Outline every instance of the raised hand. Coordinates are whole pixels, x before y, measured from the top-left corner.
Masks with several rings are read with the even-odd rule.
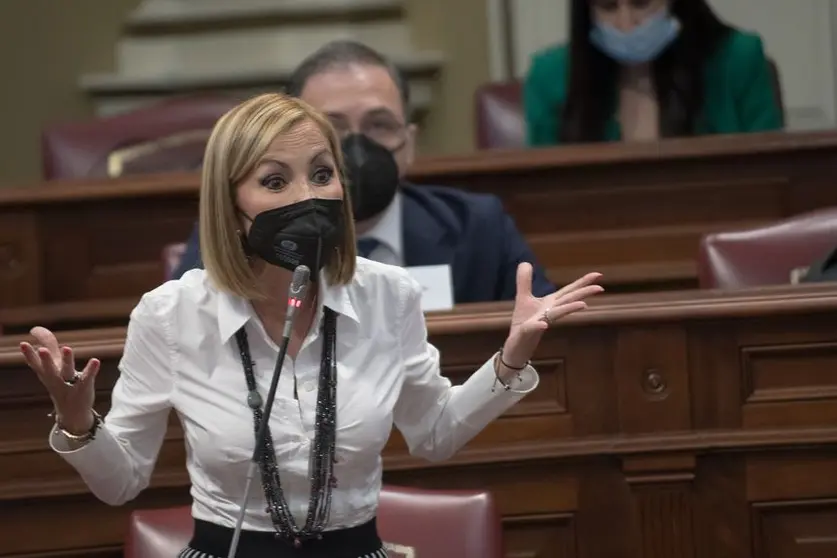
[[[36,342],[36,346],[26,342],[20,344],[21,351],[28,365],[37,375],[40,381],[46,388],[53,402],[58,422],[64,429],[72,434],[80,436],[90,431],[94,423],[93,404],[95,395],[94,380],[100,368],[100,360],[90,359],[82,371],[77,371],[72,348],[65,346],[60,347],[54,333],[42,327],[35,327],[30,331]]]
[[[540,298],[533,296],[531,288],[533,269],[529,263],[520,263],[517,272],[517,289],[509,336],[504,347],[503,360],[510,365],[517,367],[522,365],[530,359],[536,348],[544,331],[560,319],[573,313],[583,310],[587,307],[585,300],[591,296],[600,293],[605,289],[595,283],[603,276],[599,273],[589,273],[551,294]]]

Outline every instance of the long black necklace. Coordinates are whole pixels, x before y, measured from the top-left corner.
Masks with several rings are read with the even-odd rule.
[[[268,426],[264,439],[255,441],[260,445],[259,467],[267,506],[277,537],[291,542],[298,547],[307,539],[320,538],[328,520],[332,502],[332,489],[336,484],[334,473],[336,434],[336,391],[337,385],[336,346],[336,312],[324,307],[322,331],[323,345],[316,411],[314,444],[309,465],[311,492],[305,525],[299,529],[290,510],[282,489],[271,433]],[[255,431],[258,432],[263,416],[262,399],[258,393],[247,335],[244,326],[235,334],[243,366],[248,392],[248,404],[253,412]]]

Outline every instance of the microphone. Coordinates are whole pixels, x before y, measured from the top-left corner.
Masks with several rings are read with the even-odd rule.
[[[288,303],[283,333],[283,341],[290,338],[294,318],[296,311],[302,304],[305,294],[310,276],[310,269],[304,265],[300,265],[295,268],[290,288],[289,286]]]
[[[265,438],[282,368],[287,351],[297,309],[301,307],[305,296],[310,276],[310,269],[304,265],[300,265],[295,268],[289,290],[283,336],[263,412],[263,416],[256,435],[254,451],[248,469],[244,491],[235,528],[228,553],[228,558],[235,558],[252,485],[261,455],[262,442]],[[248,404],[257,408],[261,403],[261,398],[251,394],[248,398]]]

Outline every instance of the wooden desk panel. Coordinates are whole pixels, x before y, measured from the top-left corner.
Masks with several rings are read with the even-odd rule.
[[[601,297],[589,311],[547,334],[535,361],[542,378],[539,389],[487,429],[448,463],[429,463],[409,456],[397,431],[384,451],[385,479],[389,483],[442,488],[488,488],[495,494],[503,519],[508,556],[565,557],[569,556],[698,557],[834,556],[837,533],[837,483],[833,474],[837,461],[837,290],[822,286],[763,289],[739,293],[691,292]],[[113,509],[95,501],[72,470],[46,447],[48,399],[16,351],[19,338],[7,337],[0,342],[0,473],[0,556],[117,557],[131,507],[169,506],[189,501],[182,434],[174,415],[150,489],[132,505]],[[508,304],[468,306],[427,318],[431,339],[442,351],[444,373],[459,383],[500,345],[508,325]],[[105,412],[124,336],[124,327],[66,333],[61,340],[74,344],[80,359],[96,356],[103,360],[98,401]],[[43,526],[50,525],[50,537],[42,536]]]
[[[121,298],[113,298],[13,307],[0,310],[0,333],[7,335],[26,334],[33,326],[40,325],[56,331],[81,330],[96,328],[127,327],[130,313],[140,300],[139,295]],[[1,344],[4,337],[0,337]]]
[[[705,233],[760,224],[837,203],[837,189],[832,187],[830,176],[837,175],[837,133],[822,133],[780,133],[673,140],[652,144],[613,144],[563,147],[539,150],[478,152],[470,155],[419,160],[410,178],[421,184],[442,184],[499,195],[554,281],[562,284],[592,269],[603,272],[611,292],[689,288],[696,286],[695,257],[699,238]],[[185,241],[197,214],[198,175],[192,174],[127,177],[116,181],[57,182],[0,191],[0,308],[72,301],[138,296],[162,281],[161,250],[165,244]]]
[[[0,251],[5,242],[18,254],[12,273],[5,274],[0,270],[0,308],[7,308],[52,303],[138,296],[162,283],[164,275],[162,247],[176,239],[184,240],[188,237],[197,214],[197,200],[194,192],[172,196],[157,196],[138,193],[134,196],[110,197],[111,192],[101,189],[101,197],[83,195],[69,199],[51,196],[62,190],[64,185],[50,184],[28,188],[34,196],[41,195],[40,202],[5,204],[0,192],[0,222],[12,214],[27,224],[25,228],[15,229],[13,238],[0,238]],[[107,190],[120,189],[124,186],[115,180],[112,184],[101,183]],[[0,236],[7,229],[1,227]]]

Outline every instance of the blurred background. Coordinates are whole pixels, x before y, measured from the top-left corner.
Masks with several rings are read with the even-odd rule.
[[[0,92],[4,129],[0,142],[0,187],[35,181],[40,177],[40,131],[49,124],[115,113],[167,95],[189,93],[204,88],[230,90],[276,86],[302,58],[329,40],[340,37],[357,39],[392,57],[412,78],[421,119],[420,151],[425,154],[459,153],[474,150],[474,90],[484,83],[525,75],[532,52],[563,41],[568,37],[566,0],[341,0],[76,0],[67,3],[50,0],[4,0],[0,5],[0,61],[8,80]],[[837,27],[837,8],[832,0],[710,0],[717,14],[736,27],[761,34],[767,53],[779,67],[788,129],[831,128],[835,121],[835,31]]]

